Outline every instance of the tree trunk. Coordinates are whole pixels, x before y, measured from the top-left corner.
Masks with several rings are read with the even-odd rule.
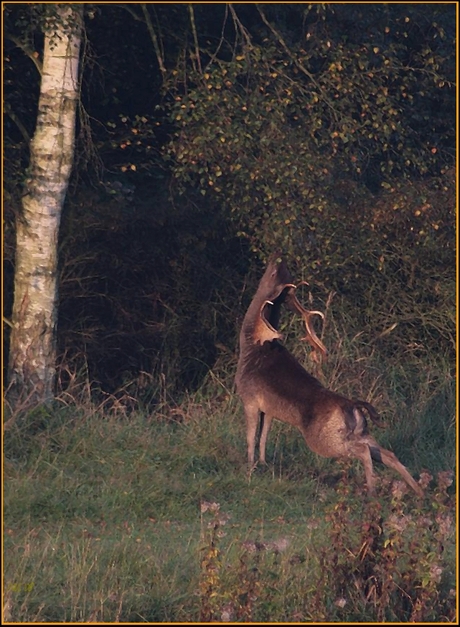
[[[16,223],[16,249],[14,299],[8,370],[8,398],[13,405],[24,404],[30,405],[49,401],[54,395],[56,368],[56,331],[58,292],[57,279],[57,250],[60,219],[73,162],[74,150],[76,107],[79,94],[79,57],[82,28],[83,5],[56,5],[44,25],[44,46],[42,75],[36,127],[30,150],[30,163],[23,196],[22,211]]]

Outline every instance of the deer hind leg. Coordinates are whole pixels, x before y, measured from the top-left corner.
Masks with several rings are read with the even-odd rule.
[[[262,427],[260,435],[259,448],[259,461],[264,464],[266,464],[266,443],[273,419],[272,417],[262,413],[261,419]]]
[[[364,465],[367,487],[369,496],[373,496],[375,493],[375,479],[373,471],[373,466],[370,447],[367,443],[358,441],[350,442],[350,443],[348,456],[358,458]]]
[[[424,493],[420,486],[413,478],[406,468],[392,452],[379,446],[376,442],[375,444],[370,445],[370,452],[373,460],[381,462],[397,471],[404,479],[409,486],[416,492],[418,496],[422,497]]]

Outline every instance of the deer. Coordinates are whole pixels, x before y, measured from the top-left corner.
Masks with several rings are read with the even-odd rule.
[[[259,462],[266,465],[266,444],[273,418],[297,427],[311,451],[323,457],[340,459],[353,458],[360,460],[364,466],[368,496],[375,496],[375,479],[373,469],[373,460],[382,463],[398,472],[419,497],[423,497],[423,490],[393,452],[381,447],[369,432],[366,415],[378,426],[382,426],[380,416],[372,404],[362,400],[353,400],[328,389],[316,378],[307,371],[282,343],[283,337],[279,330],[280,315],[282,306],[301,315],[306,326],[306,335],[303,339],[310,343],[315,361],[326,358],[327,352],[323,343],[316,335],[312,322],[314,316],[324,317],[323,312],[306,310],[295,295],[296,286],[284,260],[278,256],[273,256],[269,262],[243,320],[239,338],[239,355],[235,380],[237,392],[242,401],[246,420],[248,469],[250,477],[257,464],[255,460],[256,436],[260,418]]]

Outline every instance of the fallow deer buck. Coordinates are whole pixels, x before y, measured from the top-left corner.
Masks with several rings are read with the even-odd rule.
[[[357,458],[364,464],[368,493],[374,494],[374,477],[372,460],[381,462],[397,471],[419,496],[423,495],[422,489],[392,452],[381,447],[368,431],[364,409],[375,423],[379,424],[379,415],[373,406],[365,401],[349,399],[327,389],[315,377],[308,373],[280,341],[282,336],[278,329],[282,303],[290,309],[301,314],[304,319],[307,333],[305,338],[311,345],[317,358],[326,355],[326,349],[315,333],[311,321],[313,315],[323,316],[322,312],[308,311],[299,302],[295,294],[296,287],[284,261],[275,258],[269,263],[243,321],[240,336],[240,351],[236,377],[237,391],[242,400],[247,424],[247,444],[249,473],[255,468],[255,453],[256,435],[260,417],[262,421],[259,446],[259,462],[265,463],[266,441],[274,417],[298,428],[310,449],[321,456],[336,458]]]

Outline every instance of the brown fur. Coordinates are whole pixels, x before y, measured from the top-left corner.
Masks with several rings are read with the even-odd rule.
[[[243,402],[247,425],[247,443],[249,471],[254,469],[256,434],[260,415],[263,419],[259,448],[259,461],[265,463],[266,442],[273,418],[289,423],[298,428],[310,449],[323,457],[344,458],[350,457],[360,459],[364,466],[369,494],[374,493],[374,480],[372,460],[380,461],[397,471],[419,496],[423,495],[422,489],[392,452],[382,448],[368,432],[366,417],[362,410],[366,411],[374,422],[379,423],[379,417],[374,407],[365,401],[351,400],[327,389],[317,379],[307,372],[287,349],[281,344],[278,329],[281,304],[285,302],[289,306],[295,286],[284,262],[274,259],[269,263],[243,321],[240,337],[240,352],[236,378],[237,391]]]

